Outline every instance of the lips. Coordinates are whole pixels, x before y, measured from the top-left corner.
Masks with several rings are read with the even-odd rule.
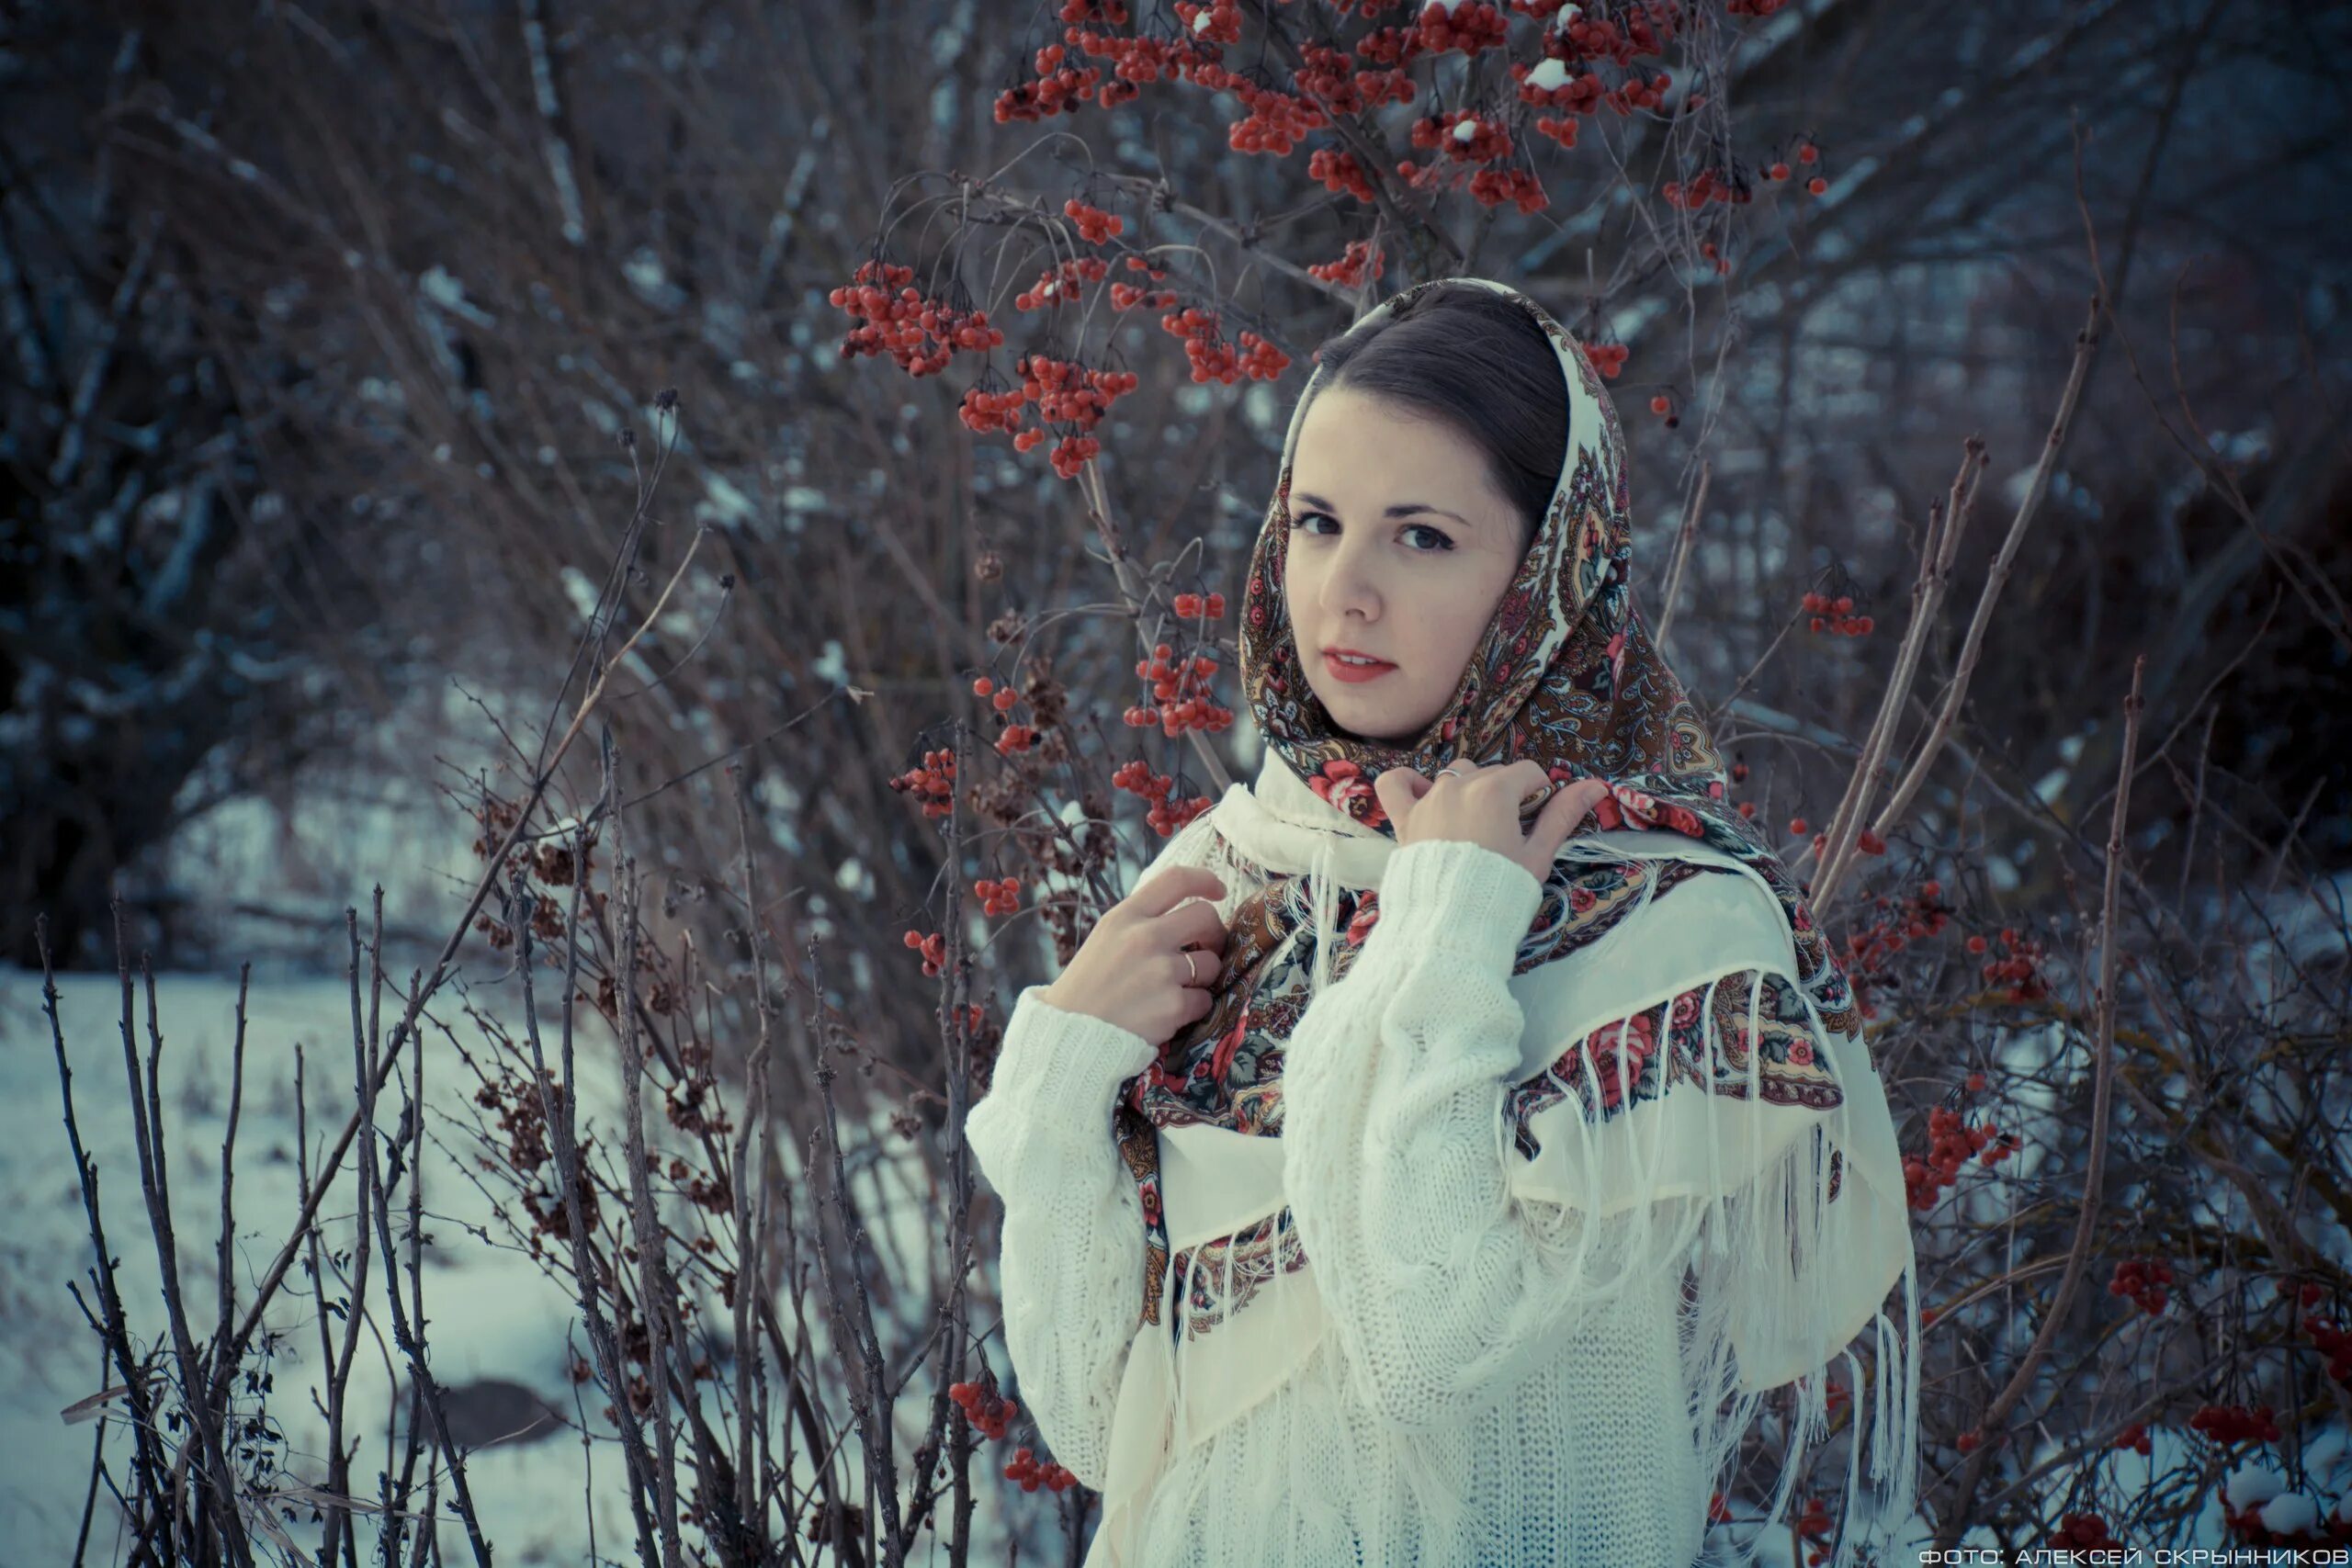
[[[1352,664],[1341,660],[1333,650],[1326,650],[1323,659],[1327,671],[1336,679],[1350,682],[1359,682],[1378,678],[1397,668],[1394,663],[1385,661],[1369,665]]]

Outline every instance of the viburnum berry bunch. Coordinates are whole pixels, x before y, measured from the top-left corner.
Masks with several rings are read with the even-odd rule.
[[[2007,987],[2007,998],[2013,1003],[2028,1003],[2047,998],[2050,989],[2041,969],[2043,953],[2041,943],[2023,936],[2013,928],[2003,928],[1996,937],[2004,951],[2001,956],[1987,958],[1981,970],[1986,982]],[[1982,955],[1987,953],[1993,942],[1980,932],[1970,937],[1965,945],[1972,954]]]
[[[981,898],[984,915],[990,917],[1008,916],[1018,912],[1023,884],[1017,873],[997,879],[980,879],[973,882],[974,894]]]
[[[1170,644],[1157,644],[1151,658],[1136,663],[1137,677],[1152,682],[1152,702],[1130,706],[1122,716],[1131,728],[1158,723],[1170,739],[1195,728],[1216,734],[1229,728],[1235,719],[1232,711],[1212,701],[1209,682],[1219,667],[1216,659],[1204,653],[1176,660]]]
[[[926,750],[920,764],[887,781],[892,791],[915,796],[927,818],[946,817],[952,810],[956,765],[953,750]]]
[[[1621,344],[1603,344],[1587,343],[1582,344],[1588,359],[1598,373],[1605,378],[1614,379],[1624,366],[1630,351],[1627,345]]]
[[[1215,804],[1211,798],[1204,795],[1181,802],[1170,802],[1175,782],[1171,775],[1155,774],[1147,763],[1138,759],[1124,764],[1112,775],[1114,786],[1136,795],[1151,803],[1146,822],[1162,838],[1170,837]]]
[[[2342,1387],[2352,1391],[2352,1334],[2328,1319],[2312,1317],[2304,1319],[2303,1331],[2314,1347],[2328,1358],[2325,1369],[2330,1378]],[[2305,1305],[2311,1305],[2316,1299],[2316,1285],[2306,1288]]]
[[[1809,1568],[1815,1568],[1828,1560],[1833,1523],[1824,1498],[1817,1495],[1805,1497],[1803,1506],[1792,1520],[1796,1530],[1807,1544],[1806,1562]]]
[[[2117,1264],[2108,1288],[2109,1294],[2131,1300],[2149,1315],[2161,1315],[2169,1299],[2165,1288],[2173,1282],[2174,1275],[2168,1264],[2160,1259],[2135,1259],[2121,1260]]]
[[[1016,1450],[1014,1456],[1003,1468],[1005,1478],[1019,1483],[1024,1492],[1035,1492],[1042,1485],[1053,1492],[1059,1494],[1077,1483],[1075,1474],[1056,1462],[1048,1461],[1040,1464],[1031,1450],[1024,1446]]]
[[[2072,1552],[2120,1550],[2124,1544],[2112,1536],[2107,1523],[2101,1516],[2094,1513],[2068,1513],[2064,1517],[2061,1529],[2051,1540],[2049,1546]]]
[[[946,957],[944,938],[943,933],[926,934],[918,930],[910,929],[903,932],[903,944],[907,949],[919,952],[922,959],[922,971],[925,977],[934,977],[942,972]]]
[[[1002,332],[989,323],[985,311],[959,310],[927,299],[912,286],[913,269],[904,265],[868,261],[858,267],[851,285],[834,288],[828,297],[831,303],[867,324],[851,331],[839,346],[842,358],[887,354],[910,376],[921,377],[942,371],[956,351],[984,354],[1004,342]]]
[[[1055,306],[1064,306],[1078,303],[1087,283],[1100,282],[1108,275],[1109,263],[1100,256],[1073,257],[1042,275],[1030,288],[1015,297],[1015,308],[1025,312]]]
[[[2244,1442],[2276,1442],[2282,1437],[2271,1404],[2262,1404],[2249,1408],[2240,1405],[2208,1404],[2199,1407],[2189,1419],[2188,1426],[2220,1445],[2227,1446]]]
[[[1952,913],[1943,903],[1941,883],[1928,878],[1900,896],[1876,895],[1876,919],[1847,935],[1848,969],[1865,1016],[1875,1016],[1868,993],[1883,982],[1890,964],[1912,944],[1941,933]],[[1875,833],[1865,828],[1857,845],[1869,853],[1883,852],[1884,844]]]
[[[1927,1157],[1906,1156],[1904,1162],[1909,1207],[1924,1212],[1934,1207],[1942,1190],[1956,1184],[1960,1168],[1973,1155],[1987,1168],[2012,1155],[2020,1143],[2016,1134],[2002,1131],[1992,1123],[1964,1124],[1959,1113],[1948,1107],[1932,1107],[1929,1115],[1930,1150]]]
[[[1215,380],[1229,385],[1242,378],[1273,380],[1290,365],[1290,356],[1248,330],[1239,333],[1238,347],[1224,342],[1216,313],[1191,307],[1163,315],[1160,323],[1164,331],[1182,341],[1192,367],[1192,378],[1196,384]]]
[[[1002,1439],[1012,1420],[1020,1412],[1017,1402],[1000,1394],[992,1378],[984,1376],[980,1382],[959,1382],[950,1385],[948,1395],[963,1412],[967,1419],[989,1439]]]
[[[1802,606],[1808,618],[1808,628],[1811,633],[1847,636],[1867,636],[1874,629],[1874,620],[1871,616],[1852,615],[1854,602],[1850,595],[1831,596],[1809,591],[1803,598]]]
[[[1124,219],[1073,197],[1065,200],[1063,212],[1076,223],[1083,239],[1089,243],[1104,244],[1124,231]]]
[[[1376,279],[1385,273],[1385,257],[1370,249],[1369,241],[1351,241],[1341,258],[1335,262],[1309,264],[1306,269],[1310,275],[1325,282],[1346,288],[1360,288],[1366,280],[1368,268],[1370,278]]]

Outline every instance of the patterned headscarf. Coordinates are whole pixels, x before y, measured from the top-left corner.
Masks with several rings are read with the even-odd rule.
[[[1399,314],[1433,289],[1468,286],[1490,289],[1521,308],[1555,352],[1568,400],[1567,440],[1555,488],[1530,545],[1446,707],[1410,740],[1363,739],[1342,732],[1310,689],[1286,611],[1283,574],[1293,460],[1305,410],[1326,378],[1318,366],[1293,414],[1274,497],[1251,556],[1240,630],[1241,677],[1264,741],[1317,794],[1365,829],[1395,836],[1373,784],[1386,770],[1403,766],[1429,775],[1448,763],[1539,761],[1555,782],[1599,777],[1611,787],[1545,877],[1537,915],[1520,944],[1512,973],[1521,975],[1599,940],[1643,901],[1704,868],[1699,861],[1579,856],[1577,838],[1596,829],[1634,827],[1678,834],[1736,858],[1770,886],[1792,931],[1801,985],[1826,1028],[1844,1035],[1859,1025],[1849,987],[1783,863],[1728,800],[1724,765],[1683,688],[1640,619],[1631,593],[1631,525],[1625,444],[1615,412],[1580,344],[1538,303],[1512,288],[1483,278],[1455,278],[1409,286],[1372,310],[1360,326]],[[1159,1321],[1159,1289],[1169,1263],[1152,1130],[1198,1122],[1257,1136],[1280,1136],[1282,1048],[1324,975],[1341,976],[1378,916],[1376,890],[1344,890],[1329,930],[1338,951],[1321,953],[1306,876],[1275,874],[1235,909],[1211,1011],[1164,1043],[1158,1061],[1123,1085],[1113,1130],[1141,1192],[1148,1235],[1142,1320]],[[1788,1076],[1790,1100],[1837,1102],[1826,1075],[1783,1060],[1764,1068]]]

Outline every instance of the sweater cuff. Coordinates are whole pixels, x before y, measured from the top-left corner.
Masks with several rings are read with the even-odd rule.
[[[1043,999],[1043,984],[1022,990],[1006,1027],[990,1078],[990,1094],[1005,1090],[1050,1101],[1079,1104],[1109,1114],[1119,1085],[1157,1060],[1158,1049],[1135,1032],[1089,1014],[1063,1010]]]
[[[1388,857],[1378,889],[1379,916],[1366,942],[1388,933],[1388,939],[1421,952],[1435,951],[1507,981],[1516,962],[1520,941],[1528,931],[1543,901],[1543,884],[1518,863],[1482,845],[1461,840],[1423,840],[1401,846]]]

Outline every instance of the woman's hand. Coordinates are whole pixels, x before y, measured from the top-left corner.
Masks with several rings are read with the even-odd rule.
[[[1043,999],[1064,1010],[1084,1013],[1133,1032],[1156,1046],[1211,1010],[1227,933],[1213,902],[1225,895],[1225,886],[1212,872],[1197,867],[1173,867],[1144,882],[1105,913],[1060,975],[1046,987]],[[1178,908],[1194,897],[1211,901]]]
[[[1548,875],[1558,848],[1608,791],[1604,782],[1592,778],[1566,783],[1556,790],[1524,832],[1520,826],[1520,804],[1552,784],[1546,768],[1531,759],[1485,768],[1471,762],[1448,764],[1457,772],[1432,780],[1408,768],[1390,768],[1375,780],[1374,792],[1395,825],[1398,845],[1430,840],[1453,840],[1476,843],[1514,861],[1541,882]]]

